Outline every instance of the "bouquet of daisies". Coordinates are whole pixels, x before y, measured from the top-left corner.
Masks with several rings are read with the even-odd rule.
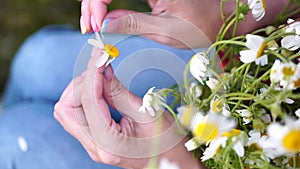
[[[238,1],[237,8],[233,14],[227,17],[223,16],[224,22],[217,39],[207,50],[197,53],[191,59],[184,73],[184,79],[183,90],[175,89],[163,89],[156,92],[152,90],[146,96],[151,98],[149,103],[148,107],[154,109],[164,100],[160,97],[171,93],[181,105],[175,109],[171,105],[161,104],[174,114],[176,119],[190,134],[191,138],[185,145],[188,151],[194,151],[196,156],[208,167],[215,168],[296,168],[300,167],[300,67],[300,21],[288,19],[288,15],[280,14],[280,18],[286,18],[286,23],[278,26],[270,26],[257,30],[250,34],[237,36],[224,40],[224,36],[228,33],[229,28],[233,27],[233,36],[235,33],[237,24],[250,11],[257,21],[264,17],[266,8],[263,0],[249,0],[247,5]],[[175,110],[179,113],[175,115]]]

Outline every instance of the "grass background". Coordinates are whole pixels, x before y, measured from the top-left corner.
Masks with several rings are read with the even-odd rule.
[[[18,48],[27,37],[42,27],[47,25],[56,24],[71,24],[75,28],[79,29],[80,6],[80,2],[75,0],[0,0],[0,72],[0,98],[3,91],[8,76],[10,64],[13,57]],[[109,10],[119,8],[130,9],[139,11],[144,12],[148,12],[149,8],[146,0],[113,0],[112,4],[109,5]]]

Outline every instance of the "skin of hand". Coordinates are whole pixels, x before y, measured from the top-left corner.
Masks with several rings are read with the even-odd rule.
[[[158,118],[154,119],[147,113],[137,112],[142,104],[142,99],[129,92],[114,76],[113,70],[109,65],[105,71],[104,66],[97,69],[94,65],[98,56],[103,52],[94,49],[87,70],[81,75],[75,78],[64,91],[60,99],[55,105],[54,116],[63,127],[68,132],[80,142],[94,161],[127,168],[135,168],[139,169],[144,168],[148,164],[150,157],[133,158],[109,151],[115,147],[120,150],[120,154],[125,153],[139,151],[147,151],[147,147],[152,147],[146,143],[140,144],[129,139],[130,138],[148,138],[155,135],[155,129],[158,124],[162,124],[161,131],[167,131],[174,122],[174,119],[169,112],[162,112]],[[187,168],[192,168],[197,169],[202,167],[198,159],[194,159],[193,155],[185,149],[184,144],[188,139],[186,136],[182,136],[178,143],[168,150],[156,156],[159,160],[166,157],[169,161],[177,163],[182,169]],[[116,123],[111,117],[108,106],[109,105],[121,112],[124,116],[120,123]],[[171,141],[178,138],[176,130],[170,131],[168,137]],[[104,148],[109,146],[111,149]]]
[[[81,19],[81,28],[83,33],[93,31],[98,32],[102,26],[102,23],[105,18],[110,20],[106,28],[106,32],[116,33],[135,34],[141,35],[161,43],[180,48],[190,48],[207,47],[214,41],[223,22],[220,15],[220,0],[148,0],[149,4],[152,10],[150,14],[140,13],[134,11],[121,9],[114,10],[107,13],[107,5],[111,3],[112,0],[82,0],[82,6],[81,10],[82,14]],[[267,7],[267,11],[265,17],[260,21],[256,22],[254,18],[251,15],[251,11],[246,17],[246,21],[241,21],[238,27],[237,32],[238,35],[248,33],[254,30],[267,25],[271,23],[275,17],[284,7],[288,2],[288,0],[277,0],[275,4],[273,0],[265,0]],[[228,0],[223,7],[225,13],[230,14],[235,10],[236,0]],[[241,2],[247,3],[247,0],[241,0]]]

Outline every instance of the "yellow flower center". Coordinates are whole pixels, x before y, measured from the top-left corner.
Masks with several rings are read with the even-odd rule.
[[[240,130],[236,129],[232,129],[231,131],[225,132],[221,135],[223,136],[228,137],[231,137],[239,135],[241,132]]]
[[[205,143],[214,139],[219,135],[219,130],[217,125],[212,123],[205,123],[205,122],[197,125],[192,131],[193,135],[197,138],[200,140],[198,141]]]
[[[256,58],[260,58],[262,55],[266,47],[266,43],[264,40],[262,44],[261,45],[261,46],[258,51],[257,54]]]
[[[265,11],[267,8],[267,6],[265,0],[262,0],[262,4]]]
[[[184,127],[189,127],[190,126],[190,122],[192,118],[192,108],[190,107],[188,107],[186,111],[184,113],[182,117],[182,122]]]
[[[211,110],[214,112],[219,112],[223,109],[222,108],[220,105],[220,102],[221,104],[220,100],[217,99],[212,102]]]
[[[110,55],[108,56],[115,58],[119,56],[119,54],[120,54],[118,49],[114,46],[110,44],[105,44],[104,46],[104,50]]]
[[[282,141],[282,143],[285,149],[286,149],[291,152],[296,153],[300,151],[300,129],[293,129],[295,130],[291,130],[288,134],[287,133],[284,137]]]
[[[294,75],[295,71],[293,68],[294,67],[284,67],[282,71],[285,76],[290,76]]]

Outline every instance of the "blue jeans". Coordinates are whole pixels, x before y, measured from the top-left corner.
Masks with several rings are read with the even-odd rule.
[[[84,70],[89,57],[90,45],[85,45],[87,40],[91,35],[81,35],[78,30],[73,30],[64,26],[51,26],[42,29],[28,38],[20,48],[16,54],[12,63],[9,79],[3,98],[3,112],[0,113],[0,169],[100,169],[108,169],[119,168],[94,162],[90,158],[79,142],[66,132],[58,122],[53,117],[53,108],[65,88],[72,78]],[[155,86],[158,88],[168,87],[179,82],[182,75],[182,70],[178,64],[185,64],[194,53],[192,50],[181,50],[162,45],[138,36],[112,35],[105,35],[105,43],[111,43],[116,45],[121,53],[120,57],[115,60],[112,64],[116,74],[122,83],[134,93],[139,96],[143,96],[150,87]],[[25,138],[27,146],[27,151],[22,151],[19,146],[18,141],[19,137]],[[122,115],[111,109],[113,118],[118,122]]]

